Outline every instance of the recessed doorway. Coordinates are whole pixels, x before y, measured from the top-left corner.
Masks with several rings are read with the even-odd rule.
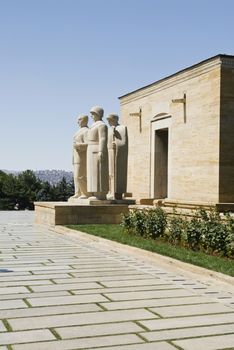
[[[154,188],[155,198],[167,198],[168,194],[168,128],[164,128],[166,129],[160,129],[155,131],[155,151],[154,172]]]
[[[151,153],[150,190],[150,198],[161,199],[170,198],[171,188],[171,116],[165,113],[156,117],[151,121]]]

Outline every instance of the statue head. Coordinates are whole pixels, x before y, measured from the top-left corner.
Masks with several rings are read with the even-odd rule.
[[[91,108],[90,113],[91,113],[93,118],[95,121],[102,120],[104,112],[103,108],[99,106],[95,106]]]
[[[119,117],[117,114],[111,113],[113,114],[109,114],[107,118],[108,122],[110,126],[116,126],[118,125]]]
[[[87,127],[88,121],[88,116],[83,114],[79,114],[81,115],[78,115],[77,121],[80,127]]]

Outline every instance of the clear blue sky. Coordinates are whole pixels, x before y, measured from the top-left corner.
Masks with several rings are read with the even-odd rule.
[[[112,112],[119,112],[119,96],[141,87],[219,53],[234,54],[233,24],[234,0],[73,0],[0,0],[0,169],[22,170],[27,169],[72,169],[71,161],[72,137],[76,129],[76,116],[80,113],[88,113],[91,107],[97,104],[103,106],[106,114]]]

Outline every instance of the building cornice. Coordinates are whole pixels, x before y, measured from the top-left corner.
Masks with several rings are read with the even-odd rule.
[[[151,84],[131,92],[123,96],[119,97],[121,105],[123,105],[131,101],[136,100],[140,98],[146,97],[158,91],[163,90],[172,86],[206,73],[212,70],[221,65],[225,67],[234,68],[234,56],[222,55],[218,55],[213,57],[187,68],[172,75],[164,78]]]
[[[221,57],[222,65],[222,67],[233,68],[234,68],[234,57],[232,56],[228,56],[230,57]]]

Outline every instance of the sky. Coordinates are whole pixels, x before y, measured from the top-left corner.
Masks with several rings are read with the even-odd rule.
[[[0,0],[0,169],[15,170],[24,170],[57,169],[72,170],[72,138],[77,129],[76,116],[82,113],[88,114],[92,106],[99,105],[103,107],[106,115],[112,112],[119,113],[119,102],[118,97],[220,53],[234,55],[233,22],[234,0],[69,0]]]

